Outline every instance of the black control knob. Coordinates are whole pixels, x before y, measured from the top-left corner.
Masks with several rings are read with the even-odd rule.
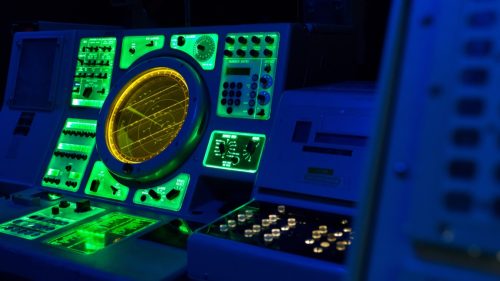
[[[135,55],[136,49],[132,47],[130,48],[129,49],[129,53],[133,55],[134,53]]]
[[[180,195],[180,191],[176,189],[174,189],[170,190],[166,195],[166,197],[168,200],[172,200],[174,199]]]
[[[52,207],[51,212],[53,215],[57,215],[61,212],[60,211],[59,207],[55,206],[56,207]]]
[[[250,140],[247,144],[246,149],[245,147],[246,151],[250,154],[253,154],[254,153],[256,149],[256,145],[255,142]]]
[[[246,52],[241,49],[238,49],[236,53],[237,53],[238,56],[243,57],[245,56]]]
[[[266,48],[263,52],[263,53],[266,57],[270,57],[274,54],[273,53],[271,50],[267,49]]]
[[[95,179],[93,180],[92,180],[90,188],[90,191],[95,192],[97,192],[100,184],[100,181],[96,179]]]
[[[270,73],[272,68],[271,69],[271,65],[269,64],[265,64],[264,69],[265,72]]]
[[[246,44],[247,43],[247,39],[244,37],[240,36],[238,39],[238,42],[242,44]]]
[[[66,208],[70,206],[70,203],[66,200],[61,200],[59,203],[59,207],[62,208]]]
[[[253,50],[249,50],[251,51],[249,52],[252,57],[258,57],[259,56],[259,52],[257,50],[251,49]]]
[[[225,144],[221,142],[222,143],[219,143],[218,147],[221,154],[223,154],[225,151]]]
[[[269,44],[275,43],[274,42],[274,38],[270,36],[266,36],[265,38],[265,42]]]
[[[160,195],[153,189],[150,189],[148,192],[148,193],[154,200],[158,200],[160,199]]]
[[[258,44],[262,41],[261,40],[260,38],[256,36],[252,36],[251,40],[254,44]]]
[[[224,50],[224,56],[228,57],[232,57],[233,56],[233,52],[229,50]]]
[[[91,210],[91,205],[89,200],[87,199],[83,200],[81,200],[76,202],[76,206],[75,211],[77,213],[82,213],[87,212]]]
[[[83,96],[86,98],[89,98],[92,93],[93,89],[92,87],[86,87],[83,92],[82,95]],[[85,76],[86,78],[86,75]]]
[[[257,102],[258,100],[259,105],[267,105],[270,101],[271,98],[269,93],[265,91],[263,91],[259,93],[257,97]]]
[[[262,75],[259,81],[262,88],[267,89],[271,87],[273,83],[273,79],[270,75],[266,74]]]
[[[177,45],[179,46],[183,46],[186,42],[186,40],[184,36],[179,36],[177,39]]]
[[[225,38],[225,42],[232,45],[232,44],[236,43],[235,42],[234,38],[228,36],[228,37]]]

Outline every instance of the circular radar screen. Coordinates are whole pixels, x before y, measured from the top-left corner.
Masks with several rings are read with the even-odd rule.
[[[108,148],[112,155],[121,162],[133,164],[141,163],[155,157],[167,148],[177,136],[184,123],[188,111],[189,99],[189,91],[185,80],[180,73],[172,69],[164,67],[157,67],[145,71],[134,77],[121,89],[112,105],[107,121],[105,131],[105,137]]]

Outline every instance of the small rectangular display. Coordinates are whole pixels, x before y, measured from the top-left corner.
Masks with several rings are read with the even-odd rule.
[[[237,75],[246,76],[250,75],[250,70],[252,70],[248,67],[227,67],[226,70],[226,75]]]

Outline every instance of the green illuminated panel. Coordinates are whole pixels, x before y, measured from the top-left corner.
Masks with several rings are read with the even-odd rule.
[[[217,109],[217,115],[222,117],[267,120],[270,118],[271,108],[276,80],[276,70],[278,59],[278,50],[280,38],[279,33],[275,32],[261,32],[259,33],[235,33],[227,34],[225,39],[224,56],[219,91]]]
[[[129,188],[121,184],[114,179],[110,174],[108,170],[105,166],[102,161],[96,161],[93,168],[85,189],[85,194],[90,195],[111,199],[122,201],[126,199],[129,192]]]
[[[80,42],[72,91],[72,106],[81,107],[88,107],[101,108],[104,101],[109,93],[114,61],[116,46],[116,38],[110,37],[108,38],[82,38]]]
[[[81,225],[62,234],[52,239],[46,241],[47,244],[76,252],[82,254],[92,254],[110,245],[120,241],[156,223],[157,220],[136,216],[126,214],[118,212],[114,212],[103,216],[91,222]]]
[[[242,133],[236,132],[213,131],[207,148],[203,162],[203,165],[207,167],[231,170],[244,172],[255,173],[258,169],[266,138],[265,135],[259,134]]]
[[[218,34],[179,34],[171,36],[170,46],[172,49],[176,49],[184,52],[188,54],[196,60],[204,70],[213,70],[215,66],[216,56],[218,41]]]
[[[181,173],[174,178],[162,185],[157,187],[137,190],[134,196],[133,201],[135,204],[142,205],[174,211],[178,211],[181,209],[184,198],[189,184],[190,176],[187,174]]]
[[[96,121],[94,120],[68,118],[64,126],[49,164],[42,180],[42,186],[56,188],[75,192],[79,189],[82,178],[86,170],[87,165],[95,145],[96,125]]]
[[[56,207],[49,207],[10,221],[4,223],[0,225],[0,233],[4,233],[26,239],[31,240],[41,237],[60,229],[100,213],[104,211],[104,209],[96,207],[92,207],[90,211],[75,213],[76,203],[72,202],[68,202],[68,204],[65,208],[54,206]],[[58,209],[58,214],[53,214],[53,208]]]
[[[126,36],[123,38],[121,54],[120,59],[120,68],[125,69],[129,68],[133,63],[141,57],[150,52],[155,50],[162,49],[164,46],[165,37],[162,35],[151,35],[147,36]]]

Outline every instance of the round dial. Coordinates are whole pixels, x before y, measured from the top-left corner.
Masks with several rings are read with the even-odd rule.
[[[197,39],[194,45],[194,50],[193,50],[195,58],[200,61],[205,61],[209,59],[214,55],[215,51],[215,42],[213,38],[207,35],[203,35]]]
[[[124,163],[134,164],[141,163],[155,157],[167,148],[177,136],[185,121],[189,104],[189,92],[186,81],[178,71],[165,67],[156,67],[144,71],[132,78],[118,93],[108,114],[105,129],[105,137],[107,146],[113,157]]]

